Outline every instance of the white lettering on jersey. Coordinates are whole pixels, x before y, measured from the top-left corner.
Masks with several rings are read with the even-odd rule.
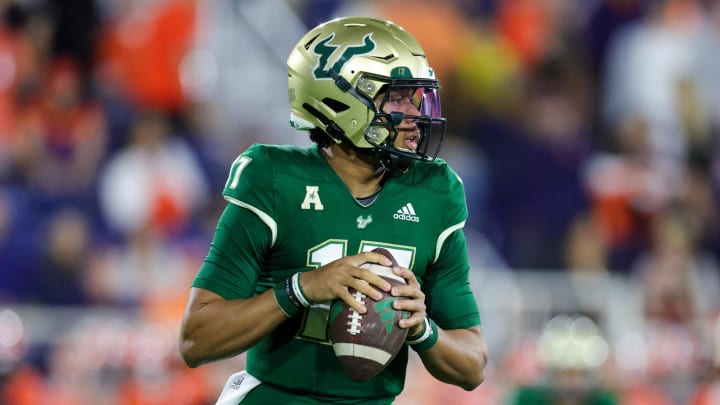
[[[398,220],[416,222],[420,222],[420,218],[416,214],[414,208],[411,203],[408,203],[401,208],[396,211],[393,215],[393,219],[394,218]]]
[[[319,186],[314,186],[306,185],[306,194],[304,200],[301,205],[301,209],[306,210],[310,210],[312,205],[313,210],[323,210],[324,208],[319,196]]]

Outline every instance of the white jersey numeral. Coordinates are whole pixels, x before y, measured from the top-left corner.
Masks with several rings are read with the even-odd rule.
[[[225,186],[225,187],[230,189],[234,189],[238,186],[239,182],[240,176],[245,168],[252,160],[251,158],[244,156],[238,156],[233,163],[227,180]]]

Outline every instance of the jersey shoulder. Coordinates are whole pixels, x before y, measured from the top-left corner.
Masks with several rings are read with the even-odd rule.
[[[251,159],[257,162],[264,162],[264,164],[269,164],[273,162],[290,162],[298,160],[305,160],[317,156],[317,152],[314,147],[304,147],[292,145],[276,145],[256,143],[250,146],[238,156],[236,160],[242,158]]]
[[[429,182],[432,184],[441,184],[445,183],[453,187],[462,186],[462,179],[446,161],[440,158],[436,158],[433,162],[417,162],[408,173],[408,180],[416,182]]]
[[[231,165],[222,194],[227,201],[242,206],[250,206],[269,214],[273,212],[278,192],[284,189],[282,182],[284,178],[298,168],[303,167],[313,166],[312,162],[317,161],[318,152],[311,147],[303,147],[288,145],[253,144],[240,154]]]
[[[396,198],[412,200],[417,209],[421,206],[431,212],[435,212],[440,224],[444,229],[464,223],[468,215],[465,191],[462,181],[455,171],[443,160],[438,158],[431,162],[416,162],[408,172],[393,177],[391,181],[397,188],[392,188],[399,191]]]
[[[446,161],[440,158],[436,158],[433,162],[417,162],[410,171],[404,175],[400,177],[401,181],[412,186],[416,186],[420,189],[426,189],[433,193],[438,193],[445,196],[451,200],[455,204],[462,205],[466,205],[464,185],[461,178],[451,167]]]

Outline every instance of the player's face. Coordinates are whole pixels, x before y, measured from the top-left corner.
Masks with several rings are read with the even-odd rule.
[[[376,97],[375,101],[379,108],[382,107],[384,113],[398,112],[403,114],[403,120],[395,127],[398,132],[398,135],[394,142],[395,147],[402,148],[414,151],[417,150],[418,143],[420,139],[420,133],[415,120],[407,116],[416,116],[420,115],[419,108],[421,97],[420,90],[411,88],[393,89],[387,96],[383,92]]]

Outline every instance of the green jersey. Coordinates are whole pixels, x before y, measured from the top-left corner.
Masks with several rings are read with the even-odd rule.
[[[193,284],[229,299],[246,298],[262,293],[296,272],[310,271],[345,256],[382,247],[389,250],[401,266],[412,269],[426,294],[427,314],[443,329],[468,328],[480,324],[478,308],[469,284],[467,248],[462,229],[467,217],[467,209],[462,181],[443,160],[437,159],[431,163],[417,163],[406,173],[389,177],[371,204],[364,205],[356,200],[316,147],[273,146],[257,144],[252,146],[239,156],[232,165],[223,195],[229,203],[220,219],[211,248]],[[327,337],[328,303],[318,303],[281,325],[247,352],[247,371],[279,392],[301,395],[305,399],[353,403],[359,400],[389,402],[403,390],[408,354],[406,345],[386,369],[368,382],[354,382],[343,372]]]
[[[618,397],[612,392],[603,388],[589,388],[585,390],[579,390],[575,392],[568,392],[564,393],[558,387],[550,386],[525,386],[517,389],[511,396],[511,405],[552,405],[563,404],[586,405],[619,405]]]

